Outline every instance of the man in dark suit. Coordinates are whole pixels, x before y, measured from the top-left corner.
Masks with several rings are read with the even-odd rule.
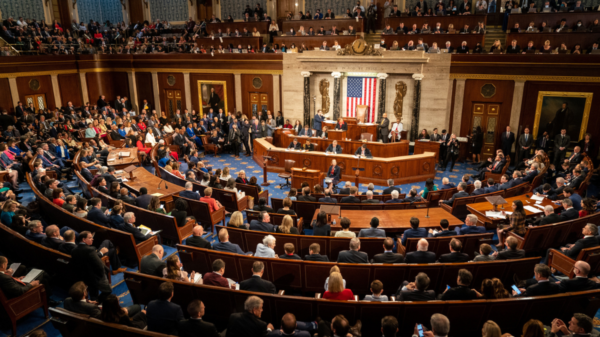
[[[539,173],[538,168],[539,170],[539,166],[538,163],[532,163],[530,167],[530,169],[526,170],[526,174],[524,178],[523,176],[523,182],[527,182],[532,183],[534,179]]]
[[[422,238],[427,237],[427,229],[425,228],[419,228],[419,223],[420,223],[419,219],[415,217],[411,217],[410,222],[411,228],[406,230],[402,235],[401,240],[402,245],[406,246],[406,242],[408,238]]]
[[[223,229],[219,230],[218,236],[219,242],[217,242],[213,245],[213,249],[217,251],[229,252],[230,253],[245,254],[237,244],[232,244],[234,243],[229,242],[229,236],[226,228],[221,228]]]
[[[140,271],[141,273],[155,276],[159,277],[163,277],[163,269],[166,268],[166,263],[162,261],[164,254],[164,250],[162,246],[157,244],[152,249],[152,253],[142,258]]]
[[[386,201],[385,203],[403,203],[404,201],[404,200],[399,198],[399,191],[395,190],[394,189],[391,193],[392,199]]]
[[[598,235],[598,227],[592,223],[588,223],[582,230],[583,238],[576,241],[575,244],[569,244],[566,246],[560,248],[563,253],[567,256],[572,259],[576,259],[581,251],[583,249],[595,247],[599,245],[596,235]]]
[[[324,192],[324,197],[318,199],[318,202],[327,203],[337,203],[337,199],[331,197],[331,191],[330,189],[326,189]]]
[[[230,337],[257,336],[266,336],[269,331],[275,330],[272,324],[268,324],[260,319],[261,314],[263,310],[263,300],[257,296],[249,296],[244,303],[244,311],[242,312],[234,313],[229,316],[229,320],[227,328],[227,336]]]
[[[264,266],[263,262],[259,261],[254,261],[252,268],[252,272],[253,274],[251,278],[240,282],[240,290],[250,291],[264,293],[272,294],[276,294],[277,292],[275,285],[272,282],[262,279],[264,272]]]
[[[436,262],[437,258],[434,252],[428,252],[428,243],[426,239],[420,239],[417,245],[417,251],[407,253],[405,259],[405,263],[432,263]]]
[[[449,244],[450,249],[450,253],[446,254],[440,256],[439,261],[441,263],[449,263],[468,262],[470,259],[468,254],[461,253],[462,249],[462,242],[454,237]]]
[[[65,299],[64,304],[64,309],[80,314],[89,315],[90,317],[100,319],[101,317],[101,310],[96,303],[93,302],[88,299],[87,288],[84,282],[80,281],[72,285],[69,290],[69,297]]]
[[[501,173],[503,169],[506,164],[506,162],[503,157],[499,154],[498,154],[493,162],[488,161],[486,164],[488,163],[490,164],[483,167],[480,167],[478,174],[475,174],[471,177],[475,180],[484,180],[485,178],[485,173],[488,172],[492,173],[497,174]]]
[[[585,179],[585,178],[582,173],[583,172],[581,169],[575,168],[573,171],[573,176],[572,180],[568,183],[570,189],[576,190],[578,189]]]
[[[368,257],[367,253],[360,252],[360,239],[354,238],[350,240],[349,250],[345,250],[340,252],[338,256],[337,263],[369,263]]]
[[[340,190],[338,194],[343,195],[349,195],[350,193],[350,188],[352,187],[352,183],[350,181],[346,181],[343,188],[341,189]]]
[[[356,186],[352,186],[351,188],[350,186],[350,195],[346,197],[343,197],[340,201],[340,203],[360,203],[360,199],[356,197],[357,191],[358,193],[358,189]]]
[[[434,290],[426,290],[430,284],[430,280],[426,273],[420,272],[415,278],[415,282],[408,283],[405,281],[405,285],[403,285],[398,289],[396,293],[396,297],[397,301],[411,301],[415,302],[435,300],[436,299],[436,295]]]
[[[536,147],[538,150],[542,150],[546,153],[549,153],[551,146],[550,147],[551,140],[549,135],[547,131],[545,131],[542,136],[537,139],[536,142]]]
[[[135,205],[136,202],[135,199],[129,196],[129,192],[127,188],[123,187],[122,187],[120,191],[120,195],[119,195],[118,199],[121,200],[126,203],[131,205]]]
[[[565,157],[567,149],[571,142],[570,137],[566,132],[566,128],[563,126],[561,126],[561,133],[556,135],[554,141],[554,164],[557,169],[561,164]],[[564,109],[564,104],[563,107]]]
[[[454,183],[451,183],[447,177],[444,177],[442,180],[442,187],[441,185],[440,190],[451,189],[456,187]]]
[[[135,200],[135,205],[143,209],[148,209],[148,207],[152,198],[152,195],[147,194],[147,189],[146,187],[142,187],[141,189],[140,187],[140,194]]]
[[[499,185],[495,184],[494,179],[492,178],[488,178],[487,183],[487,187],[484,188],[486,194],[498,191],[498,189]]]
[[[195,299],[188,305],[187,310],[190,317],[189,319],[180,321],[177,328],[178,336],[183,337],[219,337],[220,335],[213,323],[203,321],[202,318],[205,313],[205,307],[202,301]]]
[[[373,195],[377,193],[372,191],[373,190],[368,190],[365,195],[366,195],[367,198],[362,200],[361,202],[364,203],[372,203],[377,204],[382,203],[382,201],[378,199],[373,199]]]
[[[455,199],[458,198],[464,197],[468,197],[469,195],[465,190],[467,186],[465,182],[460,182],[457,187],[457,193],[454,193],[450,200],[440,200],[439,203],[443,203],[447,205],[452,206]]]
[[[383,113],[382,118],[377,127],[380,138],[383,142],[383,144],[388,143],[389,139],[388,134],[389,136],[390,126],[390,122],[388,118],[387,117],[387,113]]]
[[[388,181],[388,185],[389,187],[383,190],[382,195],[385,195],[393,193],[391,192],[394,191],[398,191],[398,193],[401,193],[401,188],[397,187],[394,186],[394,181],[393,179],[389,179]]]
[[[465,220],[465,222],[464,226],[460,227],[458,231],[460,235],[475,234],[487,233],[486,232],[486,228],[482,226],[477,226],[478,222],[478,217],[473,214],[468,214]]]
[[[529,128],[526,127],[523,134],[519,137],[519,150],[518,155],[519,153],[519,159],[527,158],[529,155],[531,147],[533,144],[533,138],[530,132]]]
[[[475,196],[479,195],[484,194],[486,193],[484,188],[482,188],[482,183],[480,180],[476,180],[474,183],[474,187],[475,187],[472,193],[471,192],[471,196]]]
[[[473,290],[470,287],[473,277],[470,271],[466,269],[460,269],[458,272],[457,286],[449,289],[445,290],[440,299],[445,301],[450,300],[472,300],[477,298],[477,293]]]
[[[13,277],[15,271],[8,269],[8,261],[6,257],[0,255],[0,288],[5,296],[9,299],[15,298],[21,296],[34,287],[40,284],[40,281],[36,280],[31,282],[27,284],[21,281],[23,277]]]
[[[195,225],[193,229],[193,233],[192,236],[187,238],[186,241],[186,245],[195,247],[208,249],[212,249],[210,242],[202,237],[203,233],[203,227],[199,225]]]
[[[106,276],[106,268],[103,262],[98,255],[95,248],[92,246],[94,238],[92,234],[88,231],[84,231],[79,234],[80,243],[71,252],[71,260],[69,264],[74,274],[79,276],[79,280],[84,281],[88,286],[91,299],[97,301],[100,305],[106,297],[112,293],[112,289]]]
[[[538,196],[543,196],[552,200],[555,195],[555,193],[551,185],[546,183],[539,186],[532,191]]]
[[[285,254],[279,255],[280,260],[281,259],[294,260],[303,260],[296,254],[295,253],[295,248],[293,243],[284,243],[284,248]]]
[[[310,195],[310,187],[307,186],[302,189],[302,195],[298,196],[297,199],[299,201],[305,201],[316,202],[317,200],[316,198]]]
[[[521,294],[519,294],[513,289],[512,292],[513,296],[529,297],[530,296],[545,296],[557,294],[560,292],[560,286],[557,284],[550,281],[549,280],[551,273],[550,267],[544,264],[536,264],[534,271],[535,279],[537,283],[530,286],[526,289],[520,287]]]
[[[453,230],[449,230],[449,224],[448,220],[444,219],[443,218],[440,222],[440,226],[442,230],[438,232],[434,232],[433,228],[429,230],[428,237],[439,237],[454,236],[458,235],[457,231]]]
[[[386,237],[383,243],[384,253],[376,254],[373,258],[373,263],[404,263],[404,257],[402,254],[394,253],[393,250],[394,242],[391,237]]]
[[[313,130],[310,129],[308,125],[305,125],[303,129],[302,129],[298,135],[298,136],[302,136],[311,137],[313,136]]]
[[[288,147],[288,149],[300,150],[302,149],[302,145],[299,143],[297,138],[294,138],[292,142]]]
[[[330,144],[327,148],[325,152],[329,153],[340,154],[342,153],[342,148],[337,142],[337,140],[333,140],[332,144]]]
[[[577,292],[581,291],[592,290],[600,288],[600,284],[593,281],[588,278],[588,275],[590,271],[590,266],[587,262],[583,261],[577,261],[574,265],[574,269],[575,277],[571,279],[566,278],[560,281],[559,284],[561,292]]]
[[[184,191],[179,192],[179,196],[193,200],[200,200],[200,194],[196,192],[193,191],[193,183],[191,182],[186,182]]]
[[[270,224],[270,217],[267,211],[261,211],[260,214],[260,219],[262,220],[252,220],[250,223],[250,230],[269,232],[275,232],[276,226]]]
[[[110,220],[107,214],[109,211],[102,212],[101,207],[102,207],[101,198],[92,198],[90,201],[90,205],[93,207],[89,211],[87,217],[88,220],[105,227],[110,228]]]
[[[358,237],[386,237],[385,231],[382,229],[378,229],[379,224],[379,220],[377,217],[373,217],[371,220],[370,224],[370,228],[360,230]]]
[[[553,207],[549,205],[548,205],[544,207],[544,210],[545,216],[534,222],[533,226],[540,226],[552,224],[557,223],[562,221],[560,215],[556,214]]]
[[[511,154],[512,144],[513,144],[515,140],[515,136],[513,132],[511,132],[511,127],[507,125],[506,130],[506,132],[501,133],[501,148],[503,152],[504,155],[507,156]]]
[[[571,199],[567,198],[564,199],[560,201],[562,205],[564,210],[560,213],[561,221],[565,221],[572,220],[579,218],[579,212],[573,207],[573,203]]]
[[[523,183],[524,183],[524,181],[522,177],[522,173],[520,171],[516,170],[513,173],[512,178],[513,178],[509,183],[509,188],[517,186]]]
[[[159,286],[158,293],[158,299],[149,302],[146,308],[147,323],[148,321],[147,330],[149,331],[172,335],[178,335],[178,326],[180,321],[184,319],[183,313],[181,307],[177,304],[170,302],[174,294],[174,287],[172,282],[164,282]]]
[[[123,217],[124,223],[121,229],[126,232],[133,234],[136,244],[146,241],[154,235],[152,233],[148,233],[145,235],[141,232],[139,228],[135,226],[135,220],[136,220],[134,212],[126,212]]]
[[[354,155],[368,158],[372,158],[372,155],[370,151],[367,147],[366,144],[364,144],[356,150]]]
[[[517,249],[518,244],[518,240],[510,235],[505,241],[506,249],[500,252],[496,251],[491,255],[497,260],[505,260],[518,259],[525,258],[525,251],[522,249]]]
[[[320,245],[317,243],[312,243],[309,247],[309,255],[305,255],[304,260],[308,261],[323,262],[329,262],[328,256],[324,255],[320,255]]]
[[[333,159],[329,168],[327,172],[327,176],[328,178],[332,178],[332,182],[334,186],[338,184],[341,179],[341,169],[337,164],[337,160]]]

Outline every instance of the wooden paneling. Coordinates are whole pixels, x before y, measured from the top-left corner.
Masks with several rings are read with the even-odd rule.
[[[248,32],[252,33],[254,28],[262,34],[268,34],[269,22],[261,21],[255,22],[234,22],[208,23],[206,29],[209,34],[212,32],[217,33],[220,28],[222,33],[226,33],[228,27],[232,33],[234,33],[236,28],[241,33],[243,33],[243,29],[246,28]]]
[[[127,73],[123,72],[88,72],[86,76],[90,104],[94,106],[101,95],[106,96],[106,102],[110,104],[114,109],[114,101],[117,95],[123,97],[123,96],[130,97]]]
[[[478,22],[486,22],[486,15],[469,15],[465,16],[456,16],[416,17],[399,17],[387,18],[384,20],[386,25],[389,24],[394,30],[398,27],[400,23],[404,23],[404,27],[410,30],[413,24],[416,24],[419,31],[425,22],[432,28],[435,27],[437,22],[440,22],[441,26],[444,30],[448,30],[448,25],[452,24],[457,31],[464,27],[465,24],[469,25],[469,30],[477,27]]]
[[[597,129],[600,124],[600,116],[597,112],[600,108],[600,100],[595,98],[600,97],[600,83],[562,83],[527,81],[525,84],[523,100],[519,123],[520,126],[524,126],[533,127],[535,119],[535,114],[537,103],[538,91],[576,92],[580,92],[593,93],[592,104],[586,132],[591,133],[595,136],[598,134]],[[592,153],[593,158],[597,157],[599,144],[597,140],[594,141],[596,147]],[[570,139],[573,141],[578,141],[581,139]]]
[[[285,43],[286,46],[289,47],[294,43],[297,48],[301,47],[303,43],[308,49],[312,49],[316,47],[322,47],[323,41],[327,41],[327,46],[331,47],[334,45],[334,41],[338,41],[338,43],[342,48],[351,43],[358,38],[354,36],[347,36],[342,35],[334,36],[329,35],[327,36],[282,36],[274,37],[274,43],[281,45]]]
[[[152,77],[151,73],[145,72],[136,72],[135,75],[136,84],[138,100],[138,106],[142,107],[143,100],[145,99],[152,105],[152,109],[156,109],[156,104],[155,106],[154,98],[152,82]],[[157,109],[158,113],[160,109]]]
[[[190,74],[190,80],[192,109],[194,109],[198,113],[202,111],[200,100],[200,94],[199,90],[198,81],[226,81],[227,97],[227,111],[224,111],[228,116],[230,112],[234,113],[238,111],[242,111],[242,107],[235,106],[235,82],[233,74]]]
[[[203,20],[211,18],[213,10],[212,9],[212,1],[210,0],[197,0],[197,7],[196,5],[197,11],[197,19],[203,21]],[[204,4],[200,3],[204,2]]]
[[[161,107],[162,111],[166,111],[166,104],[167,98],[165,94],[165,90],[180,90],[182,95],[181,112],[183,113],[186,108],[187,110],[186,102],[184,81],[184,77],[182,73],[158,73],[158,84],[159,88],[160,98]],[[175,76],[175,82],[173,86],[169,85],[167,82],[169,76]]]
[[[70,25],[72,20],[71,15],[71,9],[69,8],[69,4],[68,0],[57,0],[57,2],[60,14],[60,19],[59,21],[63,27],[63,28],[67,29],[66,28],[70,29]]]
[[[128,10],[130,17],[130,22],[136,23],[137,22],[142,22],[144,21],[143,12],[144,10],[142,0],[130,0],[128,1],[129,5]]]
[[[307,32],[311,26],[315,32],[319,31],[319,27],[323,26],[326,31],[331,31],[333,25],[335,25],[338,31],[348,30],[349,26],[353,26],[354,30],[358,33],[364,31],[362,21],[357,24],[356,20],[350,19],[336,19],[332,20],[300,20],[284,21],[282,26],[279,27],[284,33],[288,33],[292,28],[297,32],[302,25]],[[325,12],[327,10],[322,10]]]
[[[564,42],[569,50],[577,44],[581,44],[581,49],[587,51],[587,49],[591,47],[594,42],[597,42],[600,37],[600,33],[589,33],[584,33],[512,33],[507,35],[507,45],[509,45],[509,41],[516,40],[518,45],[522,48],[526,47],[529,41],[533,41],[533,45],[539,50],[542,48],[546,40],[550,41],[550,45],[554,49],[558,48]]]
[[[6,78],[0,78],[0,92],[2,92],[2,95],[0,95],[0,111],[1,111],[5,110],[9,112],[14,112],[14,108],[10,89],[9,80]]]
[[[536,27],[539,27],[543,21],[547,22],[548,27],[554,29],[555,26],[558,26],[563,18],[567,20],[567,26],[572,27],[578,20],[582,20],[583,25],[586,27],[590,25],[594,20],[598,18],[598,12],[594,11],[588,11],[590,12],[568,13],[561,12],[557,13],[542,13],[530,14],[526,13],[520,14],[510,14],[508,21],[508,27],[510,28],[514,27],[515,23],[519,23],[520,30],[526,30],[530,22],[534,22]]]
[[[237,110],[241,111],[245,114],[250,117],[251,112],[249,110],[249,93],[251,92],[262,93],[267,93],[269,98],[268,102],[269,110],[273,110],[273,75],[255,75],[241,74],[242,90],[242,99],[243,107],[237,107]],[[262,86],[259,88],[255,88],[253,85],[253,79],[259,77],[262,81]]]
[[[388,50],[393,46],[393,42],[397,41],[400,48],[402,48],[412,40],[415,47],[418,43],[418,39],[422,38],[424,43],[431,47],[434,41],[437,43],[438,48],[445,48],[445,41],[450,41],[452,45],[455,49],[460,46],[463,41],[467,41],[467,45],[471,50],[479,43],[483,44],[485,35],[481,34],[446,34],[442,35],[436,34],[424,34],[408,35],[382,35],[382,39],[385,39]]]
[[[79,74],[65,74],[61,75],[58,75],[58,80],[61,99],[63,106],[68,106],[68,102],[71,101],[75,107],[82,106],[83,102],[81,90],[80,78]]]
[[[40,94],[44,94],[46,98],[46,101],[48,108],[52,109],[56,108],[54,96],[51,79],[51,76],[48,75],[44,76],[35,76],[21,77],[17,78],[17,88],[19,95],[19,100],[25,103],[25,96],[29,95]],[[34,90],[29,87],[29,82],[34,79],[39,81],[39,90]]]
[[[514,89],[514,81],[469,80],[465,81],[463,108],[461,122],[460,135],[456,136],[464,136],[471,133],[470,124],[471,126],[473,103],[496,103],[500,104],[499,113],[498,125],[496,129],[496,136],[495,147],[499,149],[500,143],[500,132],[504,130],[509,125]],[[489,98],[486,98],[481,95],[481,87],[486,84],[492,84],[496,89],[496,94]]]
[[[277,0],[277,19],[282,18],[284,19],[286,18],[288,13],[291,12],[295,12],[296,10],[296,6],[295,8],[296,1],[292,0]],[[273,18],[272,19],[276,20],[276,18],[271,17]]]

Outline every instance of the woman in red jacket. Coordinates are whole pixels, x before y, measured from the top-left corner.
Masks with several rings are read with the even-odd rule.
[[[329,276],[328,289],[323,295],[323,299],[338,300],[344,300],[342,301],[354,300],[354,296],[353,292],[349,289],[344,289],[343,279],[341,273],[337,272],[334,272]]]

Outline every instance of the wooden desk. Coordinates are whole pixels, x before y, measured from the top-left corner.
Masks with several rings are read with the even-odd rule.
[[[262,47],[262,37],[222,37],[223,43],[217,36],[214,40],[211,38],[197,38],[196,42],[199,46],[203,44],[207,51],[212,45],[216,50],[221,44],[224,48],[230,44],[237,48],[240,43],[244,49],[249,45],[253,46],[256,52]]]
[[[487,22],[487,15],[468,15],[464,16],[446,16],[424,17],[400,17],[386,18],[384,25],[389,24],[392,29],[396,30],[400,23],[404,23],[404,27],[410,30],[415,23],[420,31],[424,23],[428,24],[430,28],[434,28],[438,22],[440,23],[442,28],[447,31],[449,24],[452,24],[457,31],[463,28],[465,24],[468,24],[470,30],[474,29],[478,24],[478,22],[484,22],[484,26]],[[442,34],[446,37],[449,34]],[[385,26],[381,28],[385,29]]]
[[[122,183],[124,185],[129,189],[134,191],[139,194],[139,190],[143,187],[147,188],[147,193],[151,195],[156,194],[165,205],[167,212],[171,211],[173,199],[172,196],[175,195],[184,190],[185,188],[168,182],[154,175],[142,167],[138,167],[133,171],[133,175],[136,179],[133,181],[129,180]],[[129,178],[129,173],[121,173],[115,175],[120,178]],[[160,190],[158,187],[160,182]]]
[[[343,48],[347,45],[351,43],[358,38],[355,36],[344,35],[340,35],[334,36],[329,35],[325,36],[278,36],[274,37],[273,43],[277,43],[280,47],[284,42],[287,47],[290,47],[293,42],[296,47],[300,47],[303,43],[307,48],[311,50],[316,47],[319,48],[323,45],[323,41],[327,41],[327,45],[330,47],[334,45],[334,41],[338,41],[338,44]]]
[[[588,12],[568,13],[561,12],[553,13],[540,13],[530,14],[528,13],[516,14],[510,13],[508,20],[508,29],[513,28],[516,23],[518,23],[521,30],[526,30],[530,23],[534,21],[536,29],[545,21],[548,27],[554,29],[555,26],[559,26],[562,19],[565,18],[567,21],[567,26],[571,28],[578,20],[582,20],[583,26],[587,27],[596,19],[600,17],[600,13],[596,11],[586,11]],[[510,45],[508,39],[506,45]]]
[[[575,32],[571,33],[509,33],[506,40],[509,44],[513,39],[517,40],[517,45],[521,46],[521,49],[527,46],[529,41],[533,41],[534,47],[539,51],[541,47],[543,47],[545,41],[549,40],[553,50],[559,47],[561,43],[565,43],[569,50],[577,44],[581,45],[582,52],[587,50],[592,44],[600,39],[600,33],[584,33]]]
[[[363,32],[364,20],[359,20],[357,23],[356,19],[332,19],[334,20],[326,19],[328,20],[322,19],[324,20],[286,20],[282,22],[279,26],[283,33],[289,32],[292,28],[297,32],[302,25],[305,31],[309,31],[309,28],[312,27],[316,33],[322,25],[326,31],[331,31],[333,25],[337,26],[336,28],[340,31],[348,30],[351,25],[357,33]]]
[[[494,218],[488,218],[486,215],[486,211],[492,211],[493,207],[488,201],[484,202],[467,205],[467,210],[478,217],[479,222],[497,225],[499,223],[505,222],[507,220]],[[535,200],[529,199],[526,195],[532,196],[533,192],[528,194],[516,196],[510,198],[506,198],[507,204],[498,206],[498,211],[503,211],[501,210],[512,212],[512,202],[516,200],[521,200],[524,206],[531,206],[535,208],[540,208],[535,206]],[[558,205],[557,205],[546,197],[542,202],[541,205],[545,206],[550,205],[556,210],[563,207]],[[544,215],[543,211],[540,213],[533,213],[526,209],[525,210],[526,216],[527,218]]]
[[[400,184],[423,181],[435,177],[435,153],[426,153],[418,155],[410,155],[387,158],[376,157],[369,159],[360,159],[360,167],[365,169],[360,176],[359,183],[372,183],[383,186],[387,185],[387,179],[393,179],[395,184]],[[268,172],[283,172],[286,158],[296,161],[294,167],[314,169],[326,172],[332,160],[336,159],[338,165],[341,169],[342,179],[356,181],[352,167],[357,167],[359,160],[352,155],[343,154],[337,155],[327,155],[323,152],[315,151],[311,152],[289,151],[280,147],[275,147],[264,138],[254,139],[253,146],[253,159],[259,166],[263,166],[263,156],[271,156],[273,161],[268,162]]]
[[[385,144],[380,142],[366,142],[368,148],[374,157],[388,158],[402,156],[407,156],[409,153],[409,144],[408,140],[402,140],[401,142],[389,143]],[[313,137],[296,136],[291,134],[283,133],[281,136],[282,143],[276,143],[273,145],[286,149],[292,142],[294,138],[298,139],[299,143],[304,144],[308,138],[312,143],[316,144],[315,151],[325,152],[328,146],[333,143],[333,139],[325,139]],[[355,141],[337,140],[338,145],[342,146],[342,153],[349,155],[354,155],[355,151],[365,143],[361,141]]]
[[[345,140],[347,137],[347,131],[341,130],[334,130],[328,129],[328,139],[333,140]]]
[[[249,22],[232,22],[210,23],[206,24],[206,30],[209,35],[212,32],[217,33],[219,28],[224,34],[227,30],[228,27],[233,35],[237,28],[241,34],[243,32],[243,28],[247,28],[248,32],[252,33],[255,26],[261,34],[268,34],[268,28],[270,24],[269,22],[261,21],[253,21]]]
[[[292,176],[291,187],[300,190],[301,184],[306,181],[311,188],[317,184],[322,185],[324,177],[324,173],[319,170],[304,170],[300,168],[292,168]]]
[[[414,145],[413,153],[416,154],[421,154],[427,152],[434,152],[436,155],[436,162],[439,162],[440,158],[439,159],[440,149],[440,142],[421,142],[417,140]]]
[[[382,35],[382,39],[384,39],[389,50],[392,46],[394,41],[397,41],[400,48],[404,47],[408,42],[412,40],[415,46],[418,44],[418,39],[422,38],[424,43],[426,43],[430,48],[435,41],[440,49],[445,47],[446,41],[450,41],[452,47],[456,48],[460,46],[464,40],[471,51],[479,42],[483,46],[485,35],[483,34],[422,34],[408,35],[404,35]],[[420,51],[413,51],[416,53]]]
[[[345,117],[344,120],[348,125],[348,129],[346,132],[346,137],[352,140],[360,140],[361,133],[369,133],[373,134],[373,140],[377,140],[377,124],[373,123],[357,123],[356,118],[349,118],[348,121]],[[335,130],[336,121],[322,121],[322,127],[327,126],[329,130]]]
[[[427,209],[388,210],[368,211],[370,210],[341,210],[341,216],[350,219],[351,223],[350,230],[358,233],[361,229],[370,228],[370,220],[375,216],[379,218],[379,224],[378,228],[386,230],[386,233],[401,233],[410,228],[410,222],[411,217],[416,217],[420,219],[419,228],[440,229],[440,220],[445,219],[449,221],[450,229],[463,225],[463,222],[448,212],[440,208],[429,208],[429,218],[426,219]],[[341,231],[339,216],[332,214],[330,226],[332,230]],[[312,220],[315,220],[320,210],[318,208],[315,212]],[[336,225],[332,224],[335,219]]]
[[[126,167],[139,164],[138,153],[138,148],[119,148],[111,150],[107,158],[107,165],[115,168],[115,170],[120,170]],[[130,155],[119,158],[119,153],[125,153],[126,152]]]

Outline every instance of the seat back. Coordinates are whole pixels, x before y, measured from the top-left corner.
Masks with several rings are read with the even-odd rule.
[[[369,141],[373,141],[373,134],[371,133],[361,133],[361,135],[360,139],[363,140]]]
[[[295,161],[295,160],[286,159],[285,162],[285,172],[290,173],[291,173],[291,169],[294,167]]]
[[[466,217],[470,213],[467,209],[466,205],[469,204],[473,203],[474,197],[463,197],[461,198],[455,198],[453,202],[452,209],[452,215],[453,215],[462,221],[464,221]]]
[[[369,106],[365,105],[357,105],[356,108],[356,119],[358,123],[362,123],[365,122],[367,115],[367,111],[368,113]]]

